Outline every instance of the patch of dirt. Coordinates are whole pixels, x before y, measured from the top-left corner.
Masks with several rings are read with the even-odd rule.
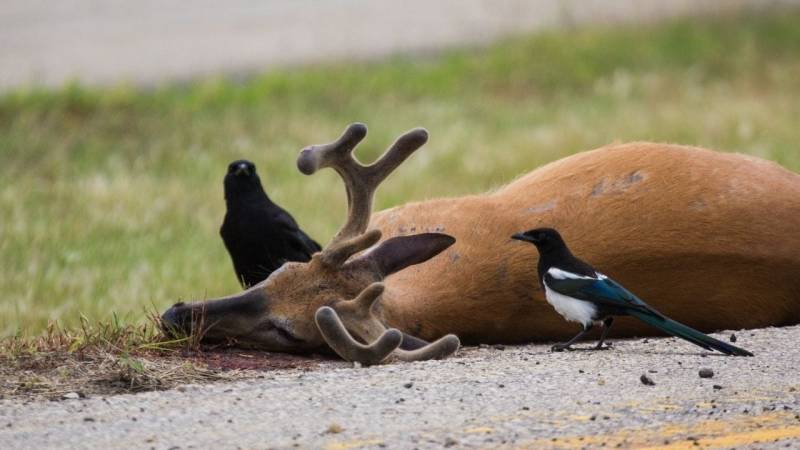
[[[214,370],[249,370],[266,371],[296,369],[307,370],[318,369],[321,362],[329,363],[337,361],[346,364],[340,360],[332,357],[314,354],[309,356],[300,356],[288,354],[267,352],[252,350],[245,350],[233,348],[223,348],[200,352],[191,352],[186,355],[189,359],[197,363],[203,364],[208,368]]]
[[[93,353],[57,351],[14,356],[0,356],[0,399],[39,400],[58,400],[73,397],[101,396],[169,389],[186,384],[203,384],[212,382],[253,378],[268,372],[279,370],[317,370],[322,363],[346,366],[345,362],[326,356],[318,355],[302,356],[232,348],[218,348],[209,350],[129,355],[98,352]]]

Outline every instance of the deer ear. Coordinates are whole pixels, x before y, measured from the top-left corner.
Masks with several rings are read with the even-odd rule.
[[[424,233],[415,235],[395,237],[385,240],[359,258],[359,260],[366,261],[375,266],[384,277],[410,266],[424,262],[440,253],[457,241],[451,236],[439,233]]]

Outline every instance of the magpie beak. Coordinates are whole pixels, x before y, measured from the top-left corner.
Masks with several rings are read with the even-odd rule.
[[[234,174],[238,176],[242,173],[243,173],[248,176],[250,175],[249,168],[248,170],[247,164],[243,163],[240,163],[236,168],[234,172]]]
[[[511,239],[533,243],[535,244],[537,241],[531,237],[523,233],[517,233],[513,235],[512,234]]]

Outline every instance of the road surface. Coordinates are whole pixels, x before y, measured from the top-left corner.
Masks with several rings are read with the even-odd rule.
[[[450,360],[356,368],[334,361],[319,370],[272,372],[253,380],[182,388],[172,391],[55,402],[0,402],[0,446],[5,449],[44,448],[325,448],[329,449],[388,448],[556,448],[800,448],[800,326],[737,332],[738,344],[756,353],[754,359],[711,355],[674,338],[617,341],[612,351],[551,353],[547,345],[469,348]],[[700,369],[712,369],[713,378],[700,378]],[[639,380],[644,373],[656,384],[648,387]],[[726,340],[731,333],[721,333],[715,336]]]
[[[743,8],[760,9],[783,5],[800,5],[800,0],[613,0],[259,0],[197,1],[169,0],[3,0],[0,5],[0,90],[29,85],[57,86],[74,79],[87,84],[110,84],[124,82],[149,85],[204,76],[251,73],[280,66],[378,57],[390,54],[439,50],[444,47],[482,44],[504,36],[548,28],[569,27],[586,23],[615,22],[639,23],[679,16],[725,13]]]

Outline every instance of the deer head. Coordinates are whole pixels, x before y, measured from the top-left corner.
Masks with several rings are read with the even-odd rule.
[[[373,165],[363,166],[351,155],[353,150],[366,134],[366,126],[357,123],[349,126],[340,138],[333,143],[305,148],[299,155],[297,164],[300,171],[309,175],[322,168],[331,167],[340,175],[345,184],[348,202],[347,220],[328,245],[307,263],[286,263],[262,282],[239,294],[202,302],[176,303],[161,316],[165,329],[185,333],[200,333],[206,341],[232,340],[242,345],[283,352],[308,352],[328,346],[344,359],[368,365],[379,363],[391,355],[401,360],[411,361],[445,357],[458,350],[459,340],[455,335],[445,336],[430,344],[386,326],[381,318],[380,298],[384,290],[383,280],[391,274],[434,257],[456,241],[446,234],[430,233],[390,238],[380,243],[381,233],[377,230],[367,231],[375,190],[384,179],[428,139],[425,129],[415,129],[403,134]]]

